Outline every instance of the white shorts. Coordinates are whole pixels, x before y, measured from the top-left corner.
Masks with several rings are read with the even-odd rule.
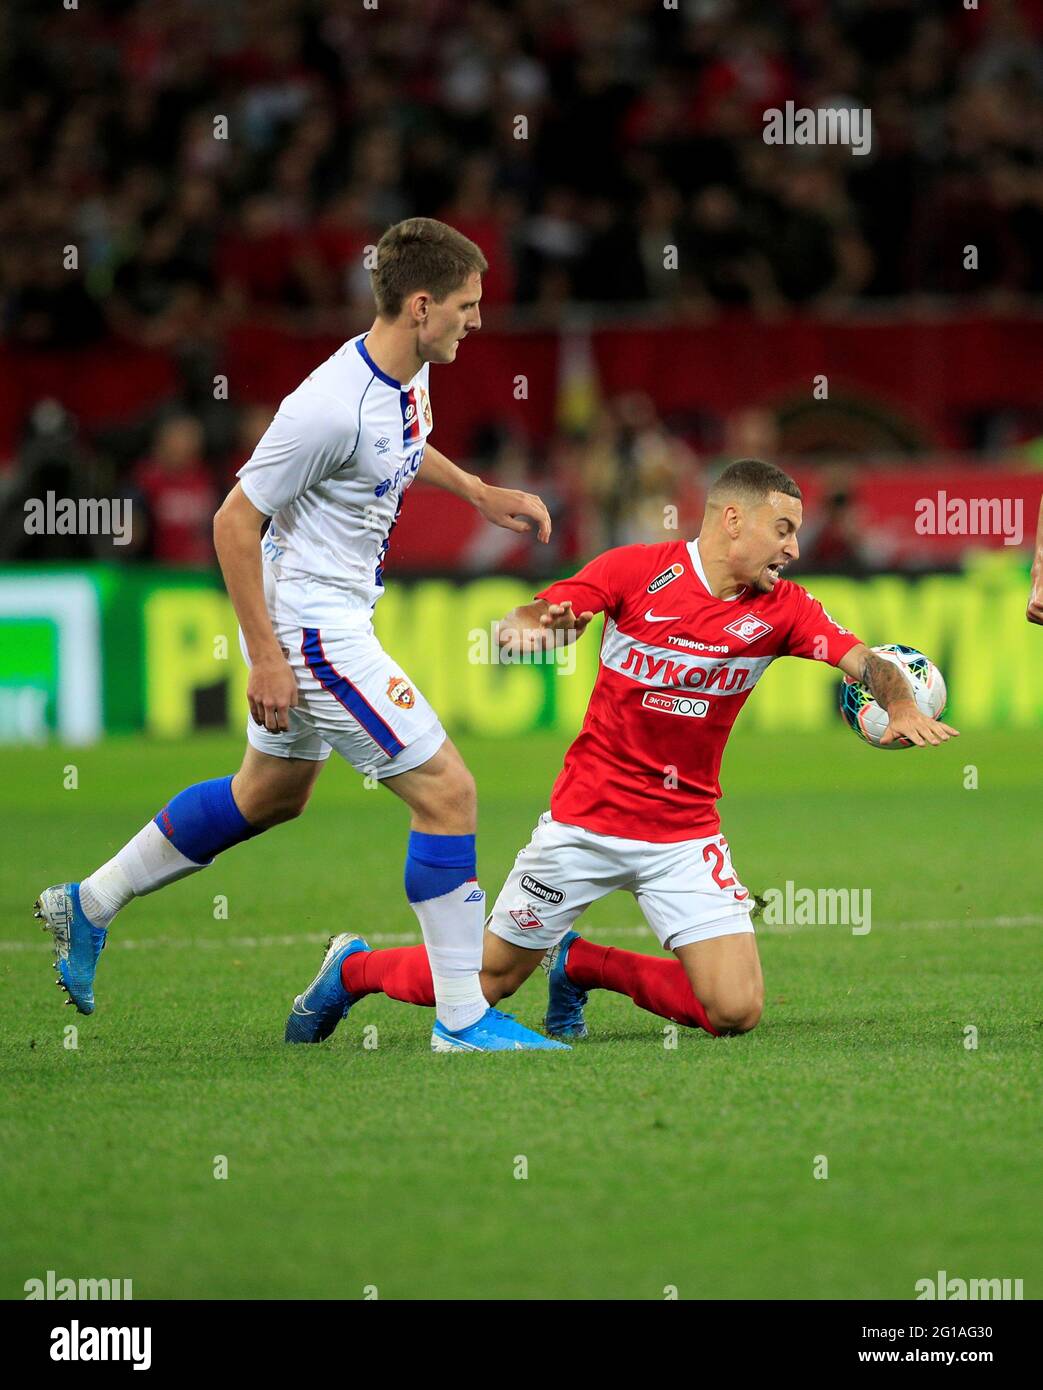
[[[296,676],[300,703],[288,711],[289,731],[273,734],[247,717],[247,738],[252,747],[271,756],[322,761],[335,750],[358,771],[381,780],[415,768],[430,760],[447,736],[431,705],[394,660],[382,649],[370,623],[356,628],[317,629],[277,624],[275,634]],[[250,664],[241,628],[240,645],[245,661]]]
[[[633,894],[647,922],[665,950],[720,936],[754,931],[749,917],[752,900],[732,869],[728,845],[723,836],[664,843],[618,838],[554,821],[548,811],[540,817],[528,846],[520,851],[490,915],[488,928],[507,942],[530,949],[548,949],[557,943],[591,903],[620,888]]]

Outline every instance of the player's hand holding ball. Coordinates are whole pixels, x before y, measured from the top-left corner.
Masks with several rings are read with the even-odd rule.
[[[914,648],[894,643],[872,648],[873,655],[893,665],[901,675],[908,690],[908,698],[892,699],[886,709],[877,701],[868,685],[851,675],[846,675],[840,689],[840,709],[845,722],[866,742],[882,750],[941,744],[958,735],[958,730],[939,720],[947,702],[947,688],[942,674],[930,659]]]
[[[895,705],[890,708],[887,728],[879,738],[879,747],[885,747],[896,742],[901,746],[914,746],[937,745],[958,735],[958,730],[922,713],[911,699],[906,705]]]

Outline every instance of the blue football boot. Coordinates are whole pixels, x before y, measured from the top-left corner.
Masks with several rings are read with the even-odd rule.
[[[371,949],[360,935],[352,933],[341,933],[330,938],[320,971],[304,993],[296,997],[285,1027],[284,1040],[288,1043],[320,1043],[330,1036],[340,1021],[345,1017],[356,1000],[343,986],[341,978],[341,965],[348,956]]]
[[[543,1025],[550,1036],[582,1039],[589,1035],[583,1011],[588,1001],[588,993],[574,985],[567,977],[565,968],[569,947],[580,934],[570,930],[556,945],[546,952],[541,964],[548,977],[548,1006]]]
[[[456,1032],[451,1032],[436,1020],[431,1037],[431,1051],[436,1052],[458,1052],[516,1050],[569,1050],[567,1045],[548,1039],[516,1022],[512,1016],[491,1007],[476,1022]]]
[[[93,984],[98,958],[107,940],[107,930],[91,923],[81,908],[78,882],[47,887],[39,896],[34,905],[34,917],[43,922],[43,930],[52,932],[57,953],[53,964],[58,973],[57,985],[69,994],[66,1004],[73,1004],[81,1014],[90,1015],[95,1007]]]

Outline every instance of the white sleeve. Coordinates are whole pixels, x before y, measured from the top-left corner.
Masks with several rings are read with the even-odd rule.
[[[247,498],[258,510],[270,516],[287,506],[351,459],[358,442],[358,421],[332,396],[300,400],[295,393],[283,400],[277,413],[249,459],[236,474]]]

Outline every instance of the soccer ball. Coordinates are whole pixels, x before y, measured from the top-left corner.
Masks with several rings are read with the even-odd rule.
[[[888,644],[871,648],[875,653],[899,667],[907,678],[918,709],[930,718],[938,719],[945,709],[947,698],[946,684],[939,670],[924,654],[913,648],[899,644]],[[888,726],[889,715],[875,700],[866,686],[846,675],[840,688],[840,711],[845,721],[864,741],[886,750],[915,746],[906,739],[897,739],[882,745],[880,741]]]

